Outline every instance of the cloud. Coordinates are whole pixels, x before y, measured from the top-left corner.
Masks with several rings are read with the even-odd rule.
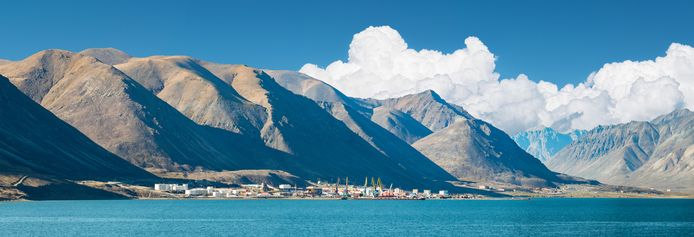
[[[551,82],[536,82],[521,74],[514,78],[502,79],[495,69],[495,56],[480,39],[471,36],[464,40],[466,47],[449,54],[427,49],[418,51],[411,49],[397,31],[387,26],[368,28],[354,36],[349,49],[347,62],[336,61],[323,68],[313,64],[305,64],[299,71],[324,81],[353,97],[387,98],[396,97],[432,89],[449,101],[462,106],[473,115],[490,122],[511,134],[521,131],[543,127],[551,127],[564,131],[575,129],[590,129],[596,126],[628,122],[635,120],[649,120],[678,108],[694,109],[694,47],[673,43],[666,52],[666,56],[646,61],[629,61],[606,64],[597,71],[590,74],[585,82],[560,88]]]

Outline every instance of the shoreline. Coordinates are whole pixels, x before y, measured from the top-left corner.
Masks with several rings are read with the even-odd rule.
[[[168,200],[185,201],[243,201],[258,200],[279,201],[283,200],[292,201],[298,201],[302,200],[309,201],[527,201],[535,199],[618,199],[660,199],[662,200],[667,199],[672,200],[676,199],[685,200],[694,200],[694,196],[680,196],[658,197],[569,197],[557,196],[555,197],[521,197],[499,198],[443,198],[419,199],[388,199],[366,198],[349,199],[329,198],[256,198],[252,197],[244,198],[163,198],[140,198],[118,199],[67,199],[45,200],[31,200],[27,199],[5,200],[0,200],[0,203],[21,202],[32,202],[55,201],[109,201],[113,200],[124,201],[164,201]]]

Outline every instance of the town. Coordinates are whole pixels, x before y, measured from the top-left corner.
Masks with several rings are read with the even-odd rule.
[[[316,199],[365,199],[369,200],[380,199],[405,200],[448,199],[469,199],[482,198],[482,196],[467,194],[449,194],[449,190],[414,189],[410,190],[406,190],[399,188],[393,188],[392,184],[387,188],[382,185],[380,178],[376,179],[372,178],[370,186],[367,179],[365,179],[364,185],[350,185],[347,178],[343,184],[337,183],[327,183],[319,181],[305,187],[300,187],[296,185],[286,184],[280,184],[276,186],[269,185],[265,183],[257,184],[242,184],[237,187],[224,187],[222,188],[213,186],[190,188],[188,184],[162,183],[158,183],[154,185],[154,190],[169,193],[181,198],[203,198],[226,199],[240,199],[259,198],[263,199],[278,198],[292,198],[297,199],[301,198]]]

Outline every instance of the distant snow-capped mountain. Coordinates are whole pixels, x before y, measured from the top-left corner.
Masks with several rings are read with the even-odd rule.
[[[543,129],[521,132],[511,137],[522,148],[530,154],[537,158],[544,163],[548,161],[558,152],[563,148],[587,132],[582,130],[575,130],[568,133],[561,133],[551,128],[543,128]]]

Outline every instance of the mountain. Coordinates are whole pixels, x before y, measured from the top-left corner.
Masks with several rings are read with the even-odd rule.
[[[6,74],[19,89],[63,120],[76,128],[99,145],[138,166],[159,171],[188,171],[198,168],[215,171],[253,169],[283,170],[306,179],[331,179],[348,176],[356,180],[368,176],[380,177],[385,181],[408,187],[423,187],[435,182],[454,180],[452,176],[402,141],[354,110],[351,99],[343,104],[321,104],[285,89],[263,71],[244,66],[215,64],[180,56],[158,56],[143,58],[134,58],[110,49],[86,50],[83,55],[60,50],[42,51],[24,60],[0,65],[0,73]]]
[[[225,137],[196,124],[122,72],[89,56],[61,50],[46,50],[31,56],[21,61],[0,65],[0,74],[4,75],[23,92],[61,119],[77,129],[99,145],[140,167],[171,170],[189,170],[197,167],[232,168],[237,166],[229,153],[230,149],[217,142]]]
[[[685,191],[694,191],[694,112],[684,109],[659,117],[652,121],[643,122],[637,121],[624,124],[605,126],[600,126],[589,131],[556,154],[547,164],[553,170],[583,177],[595,179],[609,184],[626,185]]]
[[[485,122],[475,119],[460,120],[445,128],[415,142],[413,146],[446,170],[460,179],[474,181],[507,183],[516,185],[540,187],[553,186],[564,183],[572,183],[585,182],[550,171],[538,160],[517,146],[513,140],[502,131]]]
[[[154,176],[141,169],[134,166],[99,146],[73,127],[64,122],[26,96],[13,85],[4,77],[0,76],[0,140],[0,173],[13,173],[29,175],[34,174],[51,176],[68,179],[81,180],[87,179],[98,180],[129,180],[154,178]]]
[[[538,186],[553,186],[564,183],[587,183],[587,181],[552,172],[536,159],[517,146],[515,142],[504,132],[481,120],[476,119],[461,107],[447,102],[434,92],[429,90],[423,92],[385,100],[365,99],[361,100],[363,105],[371,109],[371,118],[377,121],[381,110],[402,114],[399,119],[394,121],[408,121],[393,124],[401,124],[401,127],[380,124],[395,134],[401,134],[400,138],[405,141],[414,141],[412,146],[434,162],[459,179],[473,181],[509,183],[517,185]],[[403,136],[398,129],[413,131],[422,129],[417,127],[423,127],[429,130],[431,134],[418,139],[417,136]]]
[[[412,118],[418,121],[427,128],[432,131],[438,131],[451,125],[460,119],[468,119],[473,118],[470,114],[461,107],[447,102],[441,98],[438,94],[431,90],[426,91],[401,97],[382,100],[368,99],[362,100],[368,107],[375,108],[380,107],[403,112],[407,114]]]
[[[296,72],[257,69],[243,65],[216,64],[182,56],[157,56],[138,58],[114,49],[89,49],[79,53],[57,50],[42,51],[23,60],[0,65],[0,72],[27,96],[81,132],[98,145],[136,165],[167,176],[194,171],[203,176],[221,177],[225,174],[246,174],[240,170],[271,170],[310,180],[333,180],[338,177],[349,177],[355,181],[365,177],[379,177],[386,183],[393,183],[402,187],[436,187],[449,189],[448,181],[460,179],[476,181],[503,182],[521,185],[546,186],[580,181],[552,172],[517,146],[506,134],[481,120],[476,119],[459,106],[448,103],[432,91],[383,100],[350,98],[326,83]]]
[[[548,161],[553,156],[563,148],[579,137],[586,133],[582,130],[575,130],[567,134],[558,132],[551,128],[544,128],[539,130],[524,131],[512,136],[513,140],[523,149],[530,154],[537,158],[544,163]]]
[[[0,200],[27,199],[35,200],[54,199],[83,199],[124,198],[117,194],[76,184],[69,180],[85,180],[118,181],[131,183],[152,182],[156,177],[109,152],[93,142],[73,127],[64,122],[22,93],[4,77],[0,76],[0,126]]]
[[[431,134],[433,132],[406,113],[392,108],[384,107],[378,107],[373,109],[371,120],[382,127],[386,129],[401,139],[409,144],[411,144],[418,140]]]
[[[360,115],[358,108],[350,105],[354,102],[335,90],[316,84],[324,89],[317,89],[310,86],[302,86],[298,84],[294,87],[288,85],[287,77],[278,76],[275,72],[269,72],[241,65],[229,65],[201,62],[203,66],[232,87],[246,100],[264,107],[268,114],[265,122],[260,131],[262,140],[270,147],[292,154],[300,165],[315,172],[311,177],[322,178],[332,178],[348,176],[354,180],[369,176],[381,177],[384,181],[411,187],[422,186],[429,182],[455,179],[410,147],[406,146],[391,134],[374,124],[367,118]],[[303,88],[307,89],[301,93],[294,93],[286,88]],[[322,100],[313,100],[299,94],[305,94]],[[296,80],[295,83],[316,83]],[[269,75],[275,73],[275,78]],[[392,154],[404,154],[403,156]]]
[[[114,66],[135,80],[166,102],[197,123],[233,132],[258,137],[260,128],[266,119],[267,114],[264,108],[248,101],[242,97],[230,86],[207,70],[192,58],[183,56],[155,56],[144,58],[133,58],[124,63]]]
[[[432,162],[415,149],[381,126],[368,118],[368,109],[364,107],[355,99],[348,97],[329,85],[321,81],[309,77],[301,73],[289,71],[282,71],[264,70],[282,86],[296,94],[305,96],[314,101],[321,107],[335,118],[345,124],[351,131],[359,136],[377,150],[401,167],[407,169],[410,174],[431,179],[442,180],[454,180],[452,176]],[[424,127],[412,119],[412,126],[418,125],[426,131]]]
[[[119,64],[126,62],[132,57],[126,53],[117,49],[113,48],[90,48],[92,49],[87,49],[80,52],[80,54],[90,56],[96,58],[102,62],[106,64],[112,65]]]

